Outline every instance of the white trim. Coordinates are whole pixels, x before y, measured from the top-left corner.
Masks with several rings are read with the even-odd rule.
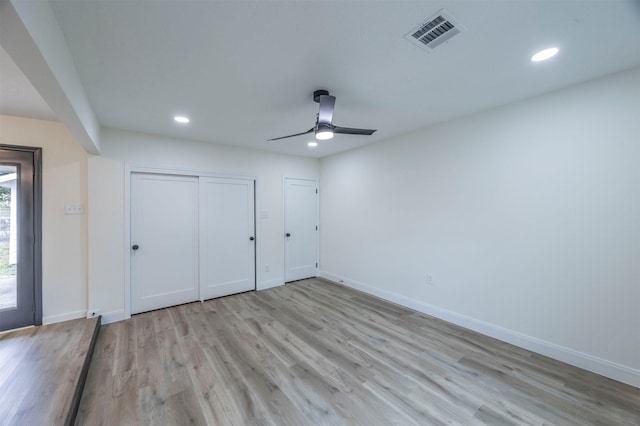
[[[107,324],[124,320],[130,319],[130,315],[125,315],[125,310],[121,309],[101,314],[102,318],[101,319],[101,324]]]
[[[279,278],[277,279],[260,282],[257,286],[258,291],[272,288],[280,286],[285,284],[284,280],[283,278]]]
[[[124,190],[124,233],[123,237],[124,243],[124,311],[125,320],[131,318],[131,252],[131,234],[130,230],[131,216],[131,205],[130,201],[131,195],[131,176],[133,172],[133,168],[127,163],[125,163]]]
[[[557,360],[636,387],[640,387],[640,370],[616,363],[549,342],[467,316],[382,289],[321,270],[320,276],[329,280],[381,298],[432,316],[480,333]]]
[[[252,175],[232,172],[215,172],[199,170],[167,167],[160,167],[136,163],[125,162],[125,167],[132,172],[141,173],[176,175],[199,177],[229,178],[234,179],[240,179],[257,180],[256,175]]]
[[[287,268],[286,251],[286,215],[286,182],[289,177],[283,175],[282,182],[282,237],[283,247],[282,256],[283,254],[282,262],[283,270],[282,268],[283,276],[283,282],[286,283]]]
[[[259,288],[258,284],[262,278],[263,269],[261,256],[262,248],[262,235],[259,231],[259,226],[261,230],[261,221],[257,219],[260,205],[258,195],[258,182],[255,178],[253,182],[254,200],[254,230],[255,242],[254,246],[255,260],[255,268],[254,272],[255,288],[256,292]]]
[[[55,315],[43,317],[43,325],[47,325],[60,322],[77,319],[84,318],[86,319],[87,312],[83,311],[76,311],[63,314]],[[99,314],[102,316],[101,323],[106,324],[123,320],[130,318],[130,314],[127,318],[124,309],[113,311],[102,314]],[[10,331],[15,331],[13,330],[7,330]]]
[[[257,195],[257,176],[237,173],[219,173],[197,170],[191,170],[168,167],[159,167],[136,163],[125,162],[124,177],[124,285],[124,309],[103,314],[103,323],[113,322],[131,318],[131,271],[130,258],[131,236],[131,225],[130,221],[131,215],[131,206],[130,202],[131,194],[131,175],[134,173],[141,173],[160,174],[180,176],[226,178],[235,179],[252,180],[254,183],[254,219],[255,227],[254,232],[256,236],[261,234],[262,229],[260,221],[255,220],[255,215],[258,210]],[[259,266],[258,268],[260,256],[256,246],[255,266],[257,271],[256,284],[261,274]],[[198,301],[201,297],[198,293]],[[112,314],[114,319],[110,320]]]
[[[76,311],[63,314],[54,315],[43,317],[42,322],[43,325],[46,325],[65,321],[82,318],[86,318],[86,311]]]

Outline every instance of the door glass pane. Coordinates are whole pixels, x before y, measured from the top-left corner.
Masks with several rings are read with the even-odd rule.
[[[17,166],[0,165],[0,310],[15,308],[17,307],[17,221]]]

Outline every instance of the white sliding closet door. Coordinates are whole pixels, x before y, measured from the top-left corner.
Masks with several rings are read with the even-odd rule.
[[[131,312],[138,313],[194,301],[198,299],[198,179],[194,177],[156,174],[132,173],[131,181]]]
[[[204,300],[255,289],[255,230],[254,207],[254,180],[200,177],[200,299]]]

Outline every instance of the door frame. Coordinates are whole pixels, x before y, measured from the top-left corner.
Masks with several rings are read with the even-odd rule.
[[[38,326],[42,324],[43,313],[42,290],[42,191],[42,147],[34,147],[0,144],[0,148],[8,150],[27,152],[31,153],[33,157],[34,174],[33,179],[33,229],[34,233],[33,256],[34,299],[34,325]]]
[[[283,230],[282,234],[283,248],[283,275],[282,279],[283,284],[286,284],[286,267],[287,265],[286,258],[286,185],[287,179],[291,179],[314,182],[318,191],[316,195],[316,216],[318,227],[316,242],[316,261],[318,265],[317,269],[318,277],[320,274],[320,269],[321,265],[320,260],[320,233],[321,229],[320,216],[320,183],[318,178],[303,178],[291,176],[283,176],[282,183],[282,204]]]
[[[256,242],[261,234],[261,228],[259,231],[259,222],[255,217],[255,212],[258,211],[257,182],[256,176],[252,175],[246,175],[235,173],[221,173],[190,169],[182,169],[167,167],[157,167],[140,164],[125,162],[124,191],[124,248],[123,252],[124,260],[124,319],[131,319],[131,258],[130,254],[131,240],[131,174],[138,173],[159,174],[185,176],[198,177],[207,177],[237,179],[253,180],[254,184],[254,219],[256,238]],[[255,256],[255,270],[256,290],[258,281],[258,266],[260,263],[260,252],[257,248],[257,244],[254,244]]]

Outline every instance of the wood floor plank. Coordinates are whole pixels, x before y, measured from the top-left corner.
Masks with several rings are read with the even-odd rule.
[[[42,424],[63,425],[75,417],[74,403],[83,383],[82,371],[91,348],[92,339],[98,325],[98,318],[80,319],[8,332],[0,335],[0,425],[37,425]]]
[[[131,320],[103,326],[76,423],[82,425],[121,424],[297,425],[427,425],[450,424],[473,425],[640,425],[640,390],[562,363],[365,294],[319,279],[310,279],[267,290],[184,305],[134,316]]]

